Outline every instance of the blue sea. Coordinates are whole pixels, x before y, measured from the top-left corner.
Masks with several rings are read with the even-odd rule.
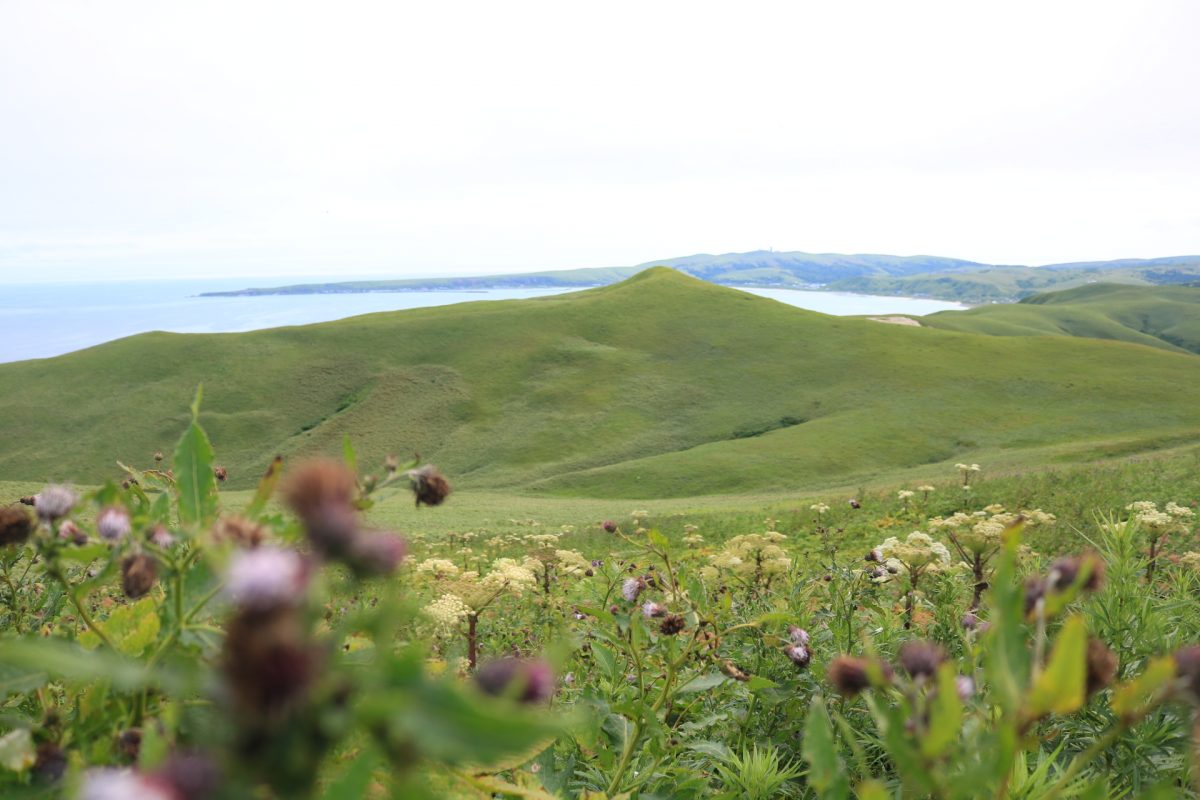
[[[568,291],[559,289],[499,289],[483,291],[421,291],[357,294],[293,295],[215,298],[198,296],[205,292],[236,290],[252,285],[281,285],[322,281],[310,276],[302,278],[181,280],[79,283],[11,284],[0,291],[0,362],[51,357],[142,332],[157,330],[190,333],[243,331],[332,320],[366,313],[490,300],[530,298]],[[834,315],[925,314],[964,307],[957,304],[930,300],[777,289],[747,290],[795,306]]]

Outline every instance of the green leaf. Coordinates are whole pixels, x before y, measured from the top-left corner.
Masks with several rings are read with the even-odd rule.
[[[96,623],[113,642],[122,654],[133,657],[141,655],[150,644],[155,641],[160,630],[161,624],[153,598],[147,597],[131,605],[119,607],[105,621]],[[89,630],[77,637],[80,644],[91,649],[98,647],[101,643],[97,634]]]
[[[770,679],[760,676],[753,676],[750,680],[746,682],[746,688],[752,693],[758,693],[768,689],[776,688],[778,684]]]
[[[349,434],[345,434],[343,438],[343,458],[347,466],[351,472],[357,475],[358,471],[358,464],[356,451],[353,445]]]
[[[100,543],[74,547],[64,547],[59,551],[58,556],[60,560],[88,564],[100,558],[110,555],[111,549],[108,544]]]
[[[261,478],[255,493],[251,501],[245,509],[246,516],[253,518],[262,513],[274,492],[282,474],[283,458],[277,455],[272,461],[263,477]]]
[[[948,662],[940,665],[937,676],[937,694],[931,699],[929,727],[921,744],[921,748],[924,755],[931,758],[939,757],[958,739],[962,724],[963,711],[962,704],[957,691],[957,675],[953,664]]]
[[[48,679],[47,673],[41,669],[27,669],[0,665],[0,701],[4,700],[9,694],[26,694],[44,686]]]
[[[1038,678],[1027,699],[1025,713],[1028,719],[1038,719],[1048,713],[1068,714],[1080,708],[1085,701],[1087,632],[1083,616],[1075,615],[1067,620],[1056,639],[1049,663]]]
[[[328,785],[320,796],[324,800],[359,800],[368,796],[372,775],[379,764],[379,757],[372,749],[354,755],[345,766]]]
[[[890,800],[890,796],[887,792],[885,786],[877,780],[871,779],[862,782],[856,787],[856,792],[858,800]]]
[[[821,800],[835,800],[849,797],[849,782],[835,742],[831,721],[822,698],[817,695],[810,705],[802,746],[802,754],[809,767],[806,780],[816,791]]]
[[[0,738],[0,766],[15,772],[21,772],[32,766],[36,760],[36,753],[31,733],[28,728],[20,728],[12,731]]]
[[[650,544],[662,550],[669,548],[669,539],[656,528],[648,530],[647,537]]]
[[[181,523],[204,523],[215,516],[217,508],[217,483],[213,468],[214,451],[208,438],[198,421],[201,391],[198,387],[195,401],[192,406],[192,419],[176,447],[173,459],[179,515]]]
[[[1114,688],[1110,702],[1113,712],[1127,720],[1134,720],[1140,717],[1150,708],[1170,689],[1176,674],[1175,660],[1169,656],[1152,659],[1144,671],[1138,676]]]
[[[706,674],[698,676],[680,687],[677,691],[677,694],[685,694],[706,691],[726,682],[729,678],[722,673],[718,672],[711,672]]]

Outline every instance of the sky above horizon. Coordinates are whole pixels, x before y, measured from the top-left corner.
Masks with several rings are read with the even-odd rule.
[[[467,3],[77,2],[0,4],[0,277],[11,281],[244,276],[425,276],[636,264],[674,256],[762,249],[942,255],[992,263],[1027,264],[1200,253],[1200,50],[1200,4],[1184,0],[1153,2],[750,2]]]

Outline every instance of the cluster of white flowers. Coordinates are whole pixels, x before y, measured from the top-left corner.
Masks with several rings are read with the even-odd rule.
[[[698,547],[704,543],[704,539],[703,536],[697,533],[690,533],[682,537],[682,542],[690,548],[694,548]]]
[[[701,573],[713,578],[718,570],[726,570],[742,577],[755,577],[769,579],[773,576],[786,572],[791,567],[791,560],[779,543],[787,538],[784,534],[774,531],[770,531],[760,534],[756,533],[737,536],[730,539],[725,543],[721,551],[710,558],[711,566]]]
[[[1167,503],[1164,510],[1159,510],[1156,502],[1151,501],[1136,501],[1126,506],[1126,510],[1133,511],[1133,517],[1138,524],[1157,533],[1165,533],[1180,529],[1186,525],[1185,520],[1193,517],[1193,512],[1189,509],[1178,505],[1172,501]]]
[[[644,510],[634,510],[630,515],[635,524],[641,526],[650,515],[648,511]]]
[[[897,493],[898,498],[905,501],[914,496],[915,492],[908,490],[899,490]]]
[[[958,470],[965,472],[978,472],[982,469],[979,464],[971,464],[959,463],[955,465]]]
[[[935,487],[928,484],[924,484],[916,487],[917,490],[926,494],[931,493],[935,491]]]
[[[1000,504],[990,504],[982,510],[971,513],[959,512],[945,518],[934,518],[928,521],[929,530],[945,531],[954,538],[963,549],[975,555],[985,553],[1001,546],[1003,532],[1022,518],[1027,526],[1049,526],[1056,523],[1055,516],[1040,509],[1022,510],[1018,513],[1008,512]]]
[[[919,531],[913,531],[902,541],[895,537],[888,537],[877,549],[885,560],[895,559],[910,571],[927,567],[945,566],[950,564],[950,554],[945,545],[935,540],[927,534]]]
[[[578,575],[586,573],[591,567],[590,562],[579,552],[572,550],[564,550],[560,549],[555,551],[555,556],[558,568],[563,574],[572,575]]]
[[[829,506],[824,503],[816,503],[811,505],[810,504],[810,509],[814,511],[819,515],[826,514],[829,510]]]
[[[438,634],[444,636],[450,634],[460,622],[470,615],[471,611],[461,597],[451,593],[446,593],[439,597],[423,609],[423,613],[433,621],[437,629]]]
[[[434,578],[439,579],[454,577],[460,574],[460,568],[455,564],[447,559],[437,558],[430,558],[420,563],[416,568],[418,573],[428,573],[432,574]]]
[[[529,545],[540,548],[549,549],[555,548],[561,538],[561,534],[551,533],[545,534],[530,534],[523,537],[524,542]]]
[[[479,581],[480,586],[487,594],[503,589],[519,597],[526,591],[536,587],[537,579],[533,571],[523,564],[509,558],[499,558],[493,562],[489,571]]]

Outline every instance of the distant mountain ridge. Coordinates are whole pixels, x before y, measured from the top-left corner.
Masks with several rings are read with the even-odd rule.
[[[868,294],[934,298],[969,303],[1014,302],[1038,293],[1099,282],[1154,285],[1200,282],[1200,255],[1093,262],[1071,262],[1041,266],[997,265],[929,255],[841,254],[762,250],[743,253],[701,254],[650,261],[638,266],[547,271],[485,276],[339,282],[270,287],[208,293],[203,296],[223,296],[447,290],[480,290],[496,288],[581,288],[616,283],[652,266],[667,266],[722,286],[771,287],[851,292]]]

